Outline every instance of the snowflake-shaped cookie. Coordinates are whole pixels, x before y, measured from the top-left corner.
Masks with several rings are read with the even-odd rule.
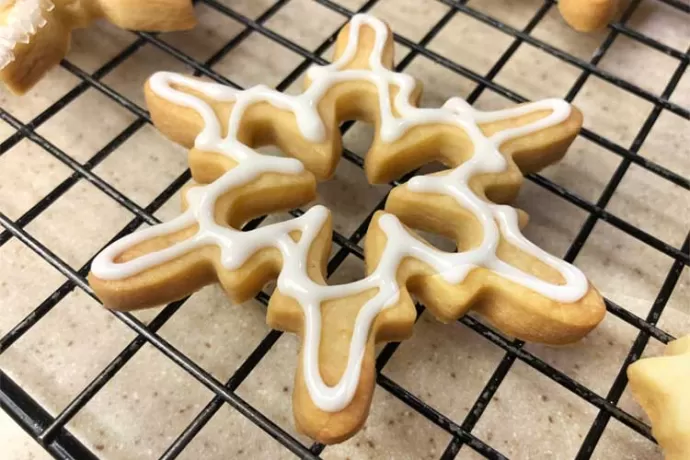
[[[171,73],[155,73],[146,85],[146,98],[155,124],[168,138],[190,147],[189,162],[197,185],[184,192],[185,212],[174,220],[134,233],[110,245],[94,261],[89,281],[106,306],[125,310],[153,306],[181,298],[217,280],[235,302],[250,298],[268,281],[278,278],[266,318],[270,326],[300,334],[302,343],[293,399],[297,427],[326,444],[347,439],[362,426],[368,413],[375,381],[374,343],[402,340],[411,335],[415,314],[411,293],[416,296],[442,321],[453,321],[473,308],[501,330],[522,339],[557,344],[576,341],[598,324],[606,311],[602,299],[578,269],[544,252],[519,233],[527,215],[505,204],[517,196],[523,172],[535,171],[561,158],[581,126],[581,113],[562,100],[546,100],[496,112],[478,112],[459,98],[450,99],[442,108],[417,108],[422,86],[409,75],[393,72],[392,34],[384,23],[368,15],[358,15],[339,33],[333,65],[309,69],[305,92],[292,97],[260,85],[243,91]],[[450,168],[440,173],[416,177],[391,192],[385,211],[374,214],[365,240],[366,278],[333,287],[325,282],[325,266],[330,249],[331,221],[329,210],[317,205],[298,218],[243,232],[238,228],[253,217],[303,205],[315,197],[316,180],[331,177],[341,153],[340,122],[353,118],[375,124],[375,136],[364,165],[370,182],[386,182],[431,161],[439,160]],[[408,226],[445,234],[457,240],[458,252],[444,252],[422,241]],[[254,149],[264,145],[277,145],[286,157],[267,156]]]

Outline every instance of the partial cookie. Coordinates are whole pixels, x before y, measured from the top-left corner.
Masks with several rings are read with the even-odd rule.
[[[67,54],[72,30],[86,27],[96,19],[104,18],[116,25],[126,29],[152,31],[162,31],[185,30],[194,27],[196,23],[191,0],[5,0],[0,2],[0,78],[14,94],[23,94],[39,81],[47,71],[57,64]]]
[[[588,32],[603,28],[608,24],[615,15],[619,6],[619,0],[560,0],[558,3],[559,10],[566,21],[570,26],[579,31]]]
[[[346,440],[363,425],[369,410],[376,379],[374,347],[377,342],[403,340],[411,335],[416,313],[411,295],[418,296],[441,321],[453,321],[473,308],[505,333],[528,340],[560,345],[578,340],[598,324],[606,313],[602,298],[578,269],[544,252],[519,233],[528,216],[505,204],[516,198],[524,172],[535,171],[561,158],[581,127],[582,115],[563,100],[546,100],[496,112],[478,112],[461,99],[451,98],[441,109],[416,108],[422,86],[411,76],[391,71],[393,60],[392,34],[384,23],[368,15],[356,15],[337,37],[334,64],[309,69],[304,93],[292,97],[260,85],[244,91],[171,73],[155,73],[144,88],[153,123],[172,140],[191,148],[188,157],[196,185],[183,192],[185,212],[175,220],[134,233],[110,245],[93,261],[89,282],[107,307],[123,310],[149,307],[178,299],[218,280],[235,302],[251,298],[267,281],[278,278],[266,315],[269,326],[301,335],[302,343],[292,402],[297,428],[325,444]],[[300,217],[245,232],[238,229],[255,216],[306,204],[314,198],[316,181],[331,177],[342,152],[339,124],[352,118],[375,124],[375,137],[364,164],[369,182],[384,183],[436,159],[450,168],[442,173],[417,177],[393,190],[384,211],[373,215],[365,245],[366,278],[339,286],[327,286],[325,268],[331,246],[331,218],[328,209],[315,205]],[[426,243],[408,227],[440,232],[457,240],[458,252],[444,252]],[[264,145],[277,145],[286,157],[265,156],[255,149]]]
[[[663,357],[641,359],[628,367],[627,374],[633,395],[648,415],[652,423],[653,435],[664,450],[666,460],[690,460],[690,335],[667,344]]]

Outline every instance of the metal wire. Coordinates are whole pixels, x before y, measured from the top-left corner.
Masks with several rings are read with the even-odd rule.
[[[450,8],[418,43],[396,34],[393,39],[410,50],[395,68],[402,72],[418,54],[478,84],[467,99],[473,104],[487,88],[517,103],[527,99],[492,80],[525,42],[579,69],[582,73],[564,97],[572,101],[592,74],[653,104],[653,109],[628,148],[585,128],[582,136],[623,159],[595,203],[591,202],[537,174],[528,176],[535,184],[588,212],[588,216],[563,258],[574,261],[600,219],[675,260],[647,318],[641,318],[606,298],[607,311],[640,331],[605,398],[525,350],[521,341],[508,339],[467,315],[458,321],[506,352],[463,421],[459,423],[421,400],[382,372],[400,344],[390,343],[381,350],[376,363],[378,385],[453,437],[440,458],[453,459],[464,445],[488,458],[506,458],[498,449],[471,433],[515,361],[519,360],[597,408],[599,412],[577,454],[578,459],[590,458],[611,416],[653,442],[650,427],[616,405],[627,383],[625,369],[642,353],[651,336],[665,344],[674,338],[656,326],[685,266],[690,264],[689,247],[690,232],[680,249],[659,239],[604,209],[632,163],[669,182],[690,191],[690,179],[637,154],[663,110],[690,120],[690,111],[669,99],[690,63],[689,50],[679,51],[625,25],[640,3],[633,0],[618,22],[609,25],[609,34],[587,62],[530,35],[556,3],[546,0],[522,30],[518,30],[468,6],[466,0],[437,0]],[[191,178],[186,170],[144,208],[95,173],[93,169],[150,121],[147,111],[101,81],[147,43],[194,69],[195,73],[235,87],[241,86],[214,71],[211,67],[255,32],[301,56],[303,60],[275,88],[285,91],[310,65],[326,63],[322,55],[335,40],[337,29],[311,52],[263,25],[291,0],[279,0],[254,20],[215,0],[198,1],[243,25],[244,29],[203,63],[149,33],[137,33],[137,39],[91,75],[65,59],[60,65],[80,80],[79,84],[26,124],[0,107],[0,118],[16,129],[0,146],[0,156],[26,138],[69,167],[73,173],[15,221],[0,213],[0,247],[15,237],[65,276],[67,280],[0,339],[0,355],[76,288],[96,299],[85,279],[91,259],[76,271],[24,228],[80,180],[85,179],[135,215],[114,237],[111,242],[136,230],[141,225],[158,223],[153,214]],[[226,402],[300,458],[317,458],[326,447],[321,444],[304,445],[239,396],[235,392],[281,336],[280,331],[270,331],[224,384],[219,381],[156,333],[179,310],[186,298],[165,307],[147,326],[126,312],[112,314],[138,334],[57,416],[53,416],[6,374],[0,370],[0,406],[33,438],[58,459],[97,459],[96,455],[87,449],[65,426],[100,391],[147,342],[213,392],[216,396],[203,408],[160,457],[174,460]],[[91,87],[134,114],[135,120],[83,165],[36,132],[39,127]],[[426,47],[456,14],[468,15],[514,38],[511,44],[484,76]],[[679,65],[660,96],[597,67],[619,34],[678,60]],[[329,277],[349,255],[364,259],[361,243],[374,212],[384,206],[385,196],[349,236],[334,232],[333,240],[339,248],[328,264]],[[332,0],[314,0],[343,17],[343,23],[354,13]],[[690,4],[676,0],[654,0],[676,9],[690,20]],[[345,148],[343,158],[362,169],[363,159]],[[379,0],[368,0],[357,11],[369,11]],[[261,291],[256,300],[266,306],[269,296]],[[248,229],[261,225],[263,217],[246,224]],[[413,173],[390,184],[403,184]],[[353,124],[347,122],[340,130],[345,133]],[[417,304],[418,317],[425,308]],[[301,215],[302,210],[292,210],[293,216]]]

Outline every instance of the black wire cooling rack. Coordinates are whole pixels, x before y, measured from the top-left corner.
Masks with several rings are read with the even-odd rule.
[[[674,247],[604,209],[632,163],[689,191],[690,180],[638,154],[639,149],[664,109],[689,120],[690,110],[668,100],[690,63],[689,51],[681,52],[625,25],[641,1],[633,0],[618,21],[609,26],[608,34],[588,62],[568,54],[529,34],[556,4],[546,0],[523,30],[518,30],[468,6],[464,0],[438,0],[451,8],[417,43],[396,34],[394,39],[411,50],[396,66],[401,71],[419,54],[478,84],[467,100],[472,104],[487,88],[513,101],[524,102],[526,98],[492,81],[524,41],[576,67],[581,73],[564,98],[572,101],[592,74],[647,101],[655,106],[628,148],[584,128],[580,135],[623,158],[596,202],[588,201],[540,175],[529,175],[531,181],[589,213],[564,257],[573,262],[598,220],[602,220],[675,260],[646,319],[640,318],[614,302],[606,300],[607,311],[636,328],[638,334],[605,398],[525,350],[522,342],[505,338],[467,315],[458,321],[506,351],[503,357],[463,421],[458,422],[431,407],[380,371],[399,347],[395,342],[385,346],[377,357],[377,384],[453,437],[440,458],[453,459],[464,444],[487,458],[506,458],[499,450],[471,433],[514,362],[519,360],[593,405],[599,411],[579,449],[577,459],[589,459],[611,417],[654,442],[649,426],[616,406],[627,384],[626,373],[627,365],[640,357],[651,336],[665,344],[674,338],[656,325],[684,267],[690,263],[688,233],[681,248]],[[24,214],[14,221],[0,212],[0,246],[15,237],[63,274],[68,279],[0,340],[0,354],[6,350],[76,287],[95,298],[85,279],[90,261],[76,271],[25,230],[26,226],[80,180],[85,179],[136,215],[111,241],[132,232],[143,223],[154,224],[159,220],[152,215],[191,178],[188,170],[181,175],[147,206],[142,208],[92,171],[95,167],[150,120],[146,111],[103,83],[102,79],[148,42],[194,69],[195,73],[238,88],[233,82],[212,70],[212,66],[254,32],[267,37],[301,56],[304,60],[276,86],[285,91],[311,64],[327,62],[320,56],[334,41],[337,30],[312,52],[262,25],[291,0],[279,0],[254,20],[215,0],[198,0],[221,15],[225,15],[244,25],[244,29],[203,64],[149,33],[137,33],[137,39],[91,75],[65,59],[60,65],[81,80],[79,84],[27,124],[0,107],[0,118],[17,130],[0,145],[0,156],[26,137],[70,168],[73,173]],[[234,392],[282,335],[277,331],[270,331],[228,380],[222,383],[156,333],[176,313],[186,298],[165,307],[147,326],[128,313],[112,313],[138,336],[56,416],[52,416],[6,374],[0,370],[0,406],[34,439],[57,459],[97,459],[65,426],[147,342],[152,345],[214,393],[215,397],[194,419],[161,456],[166,459],[176,458],[223,404],[228,404],[299,457],[316,459],[326,447],[320,444],[304,445]],[[133,113],[137,119],[83,165],[36,132],[37,128],[90,88],[94,88]],[[514,41],[483,76],[425,47],[439,33],[455,14],[470,16],[511,36]],[[677,67],[660,97],[597,66],[617,38],[622,35],[677,59]],[[334,232],[337,251],[327,267],[330,275],[350,254],[363,260],[360,244],[372,216],[373,210],[350,236]],[[667,5],[690,22],[690,4],[683,0],[653,0]],[[330,0],[314,0],[341,15],[344,23],[354,12]],[[362,168],[362,158],[346,149],[343,158]],[[358,11],[366,11],[376,4],[378,0],[368,0]],[[256,298],[265,305],[269,296],[262,292]],[[262,218],[248,223],[250,228],[260,225]],[[374,209],[382,209],[384,199]]]

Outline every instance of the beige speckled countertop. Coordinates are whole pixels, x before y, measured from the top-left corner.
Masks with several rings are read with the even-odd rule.
[[[67,426],[96,455],[109,459],[156,459],[214,395],[149,344],[144,346]],[[53,415],[61,411],[136,335],[77,288],[0,356],[0,367]],[[592,405],[518,360],[513,366],[472,433],[507,456],[520,459],[573,459],[598,412]],[[411,339],[401,345],[384,370],[385,375],[460,424],[506,352],[461,324],[443,325],[424,313]],[[232,307],[217,286],[197,292],[158,333],[222,382],[228,378],[269,331],[258,301]],[[606,296],[636,315],[646,317],[674,260],[605,222],[599,221],[575,261]],[[134,215],[82,178],[24,228],[76,270],[132,219]],[[325,449],[324,458],[438,459],[452,437],[379,386],[365,430],[346,443]],[[187,167],[185,153],[146,124],[95,167],[92,172],[144,208]],[[605,210],[679,249],[690,226],[690,192],[632,164]],[[136,119],[132,113],[91,87],[37,128],[36,132],[83,164]],[[638,331],[610,313],[600,327],[578,344],[560,349],[528,344],[528,350],[605,398]],[[16,237],[0,246],[0,336],[4,335],[66,280]],[[26,138],[0,156],[0,212],[16,220],[73,173],[70,168]],[[586,127],[628,149],[653,107],[649,102],[591,75],[574,101],[584,111]],[[295,433],[291,417],[291,393],[297,346],[295,336],[283,335],[236,393],[306,444],[309,440]],[[182,453],[182,458],[289,458],[292,454],[226,404]],[[578,69],[524,42],[494,80],[530,99],[564,96],[581,73]],[[545,249],[562,256],[587,218],[586,212],[527,180],[516,205],[532,216],[526,234]],[[458,12],[427,47],[483,75],[514,41],[509,35]],[[213,69],[241,85],[276,84],[302,62],[301,57],[255,31],[215,64]],[[596,202],[622,158],[580,136],[563,162],[546,170],[543,175],[581,197]],[[320,201],[335,210],[335,229],[349,236],[389,188],[368,185],[359,169],[343,159],[332,182],[319,185]],[[678,65],[678,60],[620,35],[598,65],[653,93],[660,95]],[[268,28],[312,50],[344,22],[344,17],[308,0],[292,0],[265,23]],[[640,154],[687,178],[690,174],[690,122],[664,110],[640,149]],[[143,108],[142,82],[155,70],[190,71],[183,64],[147,43],[102,79],[103,83]],[[160,36],[198,61],[206,60],[245,27],[203,5],[196,6],[201,24],[195,31]],[[382,0],[371,10],[405,37],[417,42],[449,9],[445,4],[428,0]],[[101,24],[75,33],[69,61],[90,74],[137,39],[135,35]],[[686,18],[656,0],[643,0],[627,25],[684,53],[690,43],[690,25]],[[0,90],[0,106],[26,123],[80,83],[77,77],[58,68],[21,100]],[[438,105],[451,96],[468,96],[477,84],[417,55],[406,70],[425,82],[424,105]],[[592,457],[600,459],[661,459],[657,446],[612,418]],[[567,28],[553,7],[532,32],[533,36],[587,61],[608,32],[581,35]],[[468,5],[521,30],[544,2],[540,0],[469,0]],[[676,337],[690,331],[690,272],[686,266],[658,324]],[[0,410],[0,459],[13,460],[50,457]],[[272,1],[223,0],[225,4],[249,18],[256,18]],[[367,127],[357,125],[346,134],[346,146],[362,155],[372,134]],[[361,262],[351,255],[332,277],[335,282],[356,279],[362,272]],[[690,107],[690,72],[686,72],[670,99],[681,106]],[[511,105],[502,97],[486,89],[475,104],[483,109]],[[155,213],[158,218],[170,218],[180,211],[177,194]],[[622,409],[649,422],[626,390],[619,404]],[[652,338],[644,354],[659,354],[663,346]],[[471,448],[462,447],[457,459],[480,458]],[[0,121],[0,143],[14,130]],[[363,0],[339,0],[348,9],[357,9]],[[397,43],[398,60],[410,51]],[[157,310],[136,314],[146,322]],[[338,199],[347,190],[347,203]],[[298,91],[299,81],[287,91]]]

